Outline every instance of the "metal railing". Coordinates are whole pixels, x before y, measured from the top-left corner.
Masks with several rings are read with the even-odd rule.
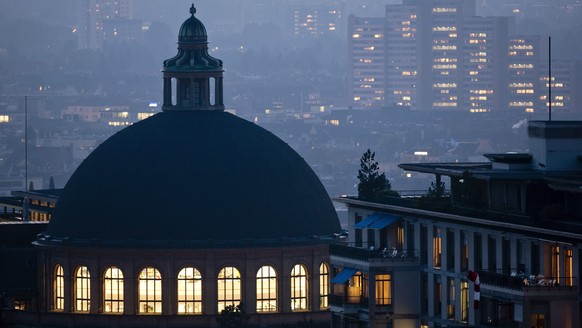
[[[533,275],[514,272],[510,274],[506,274],[488,271],[479,271],[480,282],[483,284],[491,285],[508,289],[518,290],[520,291],[527,290],[532,287],[538,288],[543,287],[551,288],[558,287],[563,287],[574,288],[577,284],[576,277],[567,277],[563,276],[555,277],[547,277],[541,274]]]
[[[386,248],[378,249],[369,247],[365,248],[355,247],[354,245],[346,244],[340,244],[332,243],[330,246],[330,252],[332,256],[334,255],[347,258],[367,261],[370,259],[417,259],[419,256],[419,251],[416,249],[406,249]]]

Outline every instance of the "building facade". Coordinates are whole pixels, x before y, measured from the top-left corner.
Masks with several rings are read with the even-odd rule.
[[[450,192],[419,198],[387,198],[380,202],[363,201],[355,198],[338,198],[348,206],[349,224],[348,244],[333,245],[331,250],[332,284],[331,306],[333,327],[528,327],[579,327],[581,322],[580,281],[582,228],[579,224],[582,182],[579,177],[582,167],[579,159],[581,122],[537,122],[529,124],[530,153],[486,154],[490,162],[468,163],[400,164],[403,170],[434,174],[438,184],[445,177],[450,179]]]

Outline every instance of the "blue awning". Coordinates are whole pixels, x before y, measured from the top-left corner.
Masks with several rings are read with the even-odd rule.
[[[344,268],[344,270],[342,271],[331,280],[331,283],[338,284],[343,284],[347,282],[351,277],[355,275],[355,274],[358,270],[351,268]]]
[[[394,223],[401,218],[399,216],[391,215],[384,215],[378,220],[377,220],[368,226],[368,229],[381,229],[386,227]]]
[[[355,228],[362,229],[368,226],[373,223],[377,220],[381,218],[384,215],[380,213],[374,213],[368,216],[363,220],[353,226]]]

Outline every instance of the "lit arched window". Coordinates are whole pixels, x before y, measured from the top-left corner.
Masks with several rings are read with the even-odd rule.
[[[229,305],[238,305],[241,301],[241,276],[239,271],[234,267],[225,267],[219,271],[217,282],[218,292],[218,314]]]
[[[196,268],[186,267],[181,270],[178,275],[178,288],[177,292],[178,296],[178,314],[198,314],[202,313],[202,277],[200,272]]]
[[[118,267],[113,266],[108,268],[105,272],[104,279],[104,284],[103,288],[104,292],[103,298],[104,304],[103,308],[105,313],[123,313],[124,307],[123,303],[124,301],[124,286],[123,273]]]
[[[319,285],[320,289],[319,293],[320,295],[320,309],[327,309],[329,306],[329,269],[328,264],[324,262],[320,265],[319,272],[320,276],[319,277]]]
[[[307,271],[305,266],[297,264],[293,268],[291,272],[291,311],[300,311],[308,309],[307,298],[308,293],[307,278]]]
[[[257,301],[256,308],[256,312],[277,312],[277,276],[275,271],[273,267],[269,266],[263,266],[258,270],[256,278]]]
[[[139,276],[139,294],[138,298],[139,300],[138,309],[139,313],[145,313],[162,314],[162,280],[160,272],[156,268],[149,267],[142,270]]]
[[[58,311],[64,311],[64,270],[62,266],[57,264],[55,267],[54,274],[53,289],[54,287],[53,293],[53,297],[54,297],[53,301],[54,303],[53,310]]]
[[[90,274],[88,268],[84,266],[79,266],[75,271],[75,312],[89,312],[90,308]]]

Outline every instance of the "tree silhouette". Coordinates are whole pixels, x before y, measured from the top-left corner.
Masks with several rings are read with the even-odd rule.
[[[244,305],[242,302],[237,305],[229,305],[225,307],[217,317],[217,321],[221,328],[242,328],[247,327],[247,325],[249,318],[244,307]]]
[[[358,189],[358,197],[365,200],[376,200],[381,194],[391,190],[391,185],[384,173],[379,173],[379,167],[378,163],[375,159],[375,153],[368,149],[362,156],[360,160],[360,168],[357,176],[359,180]]]

